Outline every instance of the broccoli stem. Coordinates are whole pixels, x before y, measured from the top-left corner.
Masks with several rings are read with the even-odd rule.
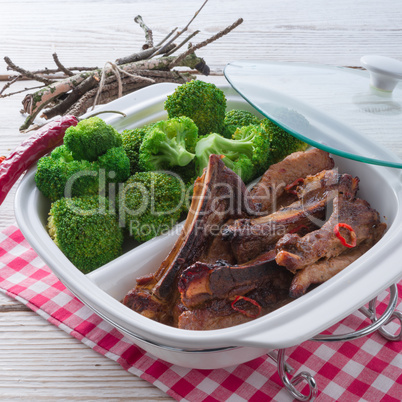
[[[189,152],[182,146],[180,144],[174,143],[172,145],[166,142],[164,142],[159,145],[159,152],[163,155],[157,155],[163,158],[165,162],[167,162],[174,167],[176,165],[181,166],[186,166],[194,159],[195,155]]]
[[[225,138],[218,134],[210,134],[209,136],[204,138],[199,141],[196,148],[196,152],[197,156],[202,153],[206,150],[208,150],[209,154],[221,154],[230,159],[236,159],[241,154],[245,155],[251,158],[253,153],[253,143],[249,139],[243,140],[234,140]]]
[[[204,168],[208,165],[209,155],[211,154],[224,155],[223,161],[228,168],[235,170],[235,161],[242,155],[243,155],[251,159],[253,154],[253,142],[248,138],[237,140],[227,139],[218,134],[214,133],[203,138],[197,143],[195,153],[196,151],[196,162],[198,173],[200,176]]]

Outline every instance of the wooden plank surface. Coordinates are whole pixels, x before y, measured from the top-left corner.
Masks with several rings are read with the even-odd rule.
[[[376,53],[398,58],[402,58],[402,2],[393,0],[324,1],[320,0],[250,0],[246,2],[238,0],[210,0],[191,26],[189,32],[200,29],[200,34],[192,41],[197,44],[242,16],[245,22],[233,32],[198,52],[214,71],[221,72],[227,62],[240,59],[257,59],[287,61],[302,61],[335,65],[358,66],[360,57],[365,54]],[[144,40],[143,32],[132,20],[139,13],[153,30],[155,40],[161,39],[175,26],[184,27],[203,1],[102,1],[92,0],[63,2],[59,0],[23,1],[0,0],[0,75],[7,73],[3,56],[9,56],[16,64],[28,69],[53,67],[52,53],[56,51],[64,65],[102,66],[107,62],[139,50]],[[134,400],[159,401],[172,399],[153,386],[124,371],[118,364],[97,354],[80,342],[51,325],[19,303],[0,294],[0,400]],[[25,118],[19,112],[24,94],[0,99],[0,155],[8,153],[26,137],[17,130]],[[16,185],[0,208],[0,230],[14,222],[13,201]],[[33,84],[26,81],[14,85],[14,91]]]

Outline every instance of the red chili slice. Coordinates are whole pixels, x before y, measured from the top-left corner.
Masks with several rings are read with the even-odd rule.
[[[345,223],[338,223],[334,228],[334,233],[344,246],[349,247],[347,248],[352,248],[356,246],[357,236],[355,232],[351,226]],[[351,242],[352,243],[348,243],[346,239],[342,236],[340,232],[340,228],[344,228],[348,230],[350,232]]]
[[[7,157],[0,163],[0,205],[4,200],[9,191],[22,173],[41,157],[45,155],[56,147],[62,144],[65,131],[68,127],[77,125],[78,121],[76,117],[71,115],[67,115],[53,120],[34,132],[30,137],[25,140]]]
[[[238,295],[231,304],[231,306],[234,310],[239,312],[251,318],[257,318],[260,314],[261,316],[261,306],[254,300],[245,296],[242,296]],[[258,308],[258,312],[256,314],[252,314],[252,313],[246,310],[240,309],[241,308],[235,306],[235,303],[239,301],[240,300],[244,300],[249,302]]]
[[[4,156],[0,156],[0,164],[7,158]]]
[[[304,183],[304,178],[298,178],[293,182],[285,187],[285,191],[291,194],[297,195],[296,189],[292,189],[297,186]]]

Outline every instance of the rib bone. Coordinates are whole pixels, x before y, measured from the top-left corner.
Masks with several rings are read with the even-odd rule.
[[[208,166],[201,177],[196,181],[190,210],[181,233],[172,250],[155,273],[144,278],[137,279],[137,286],[125,298],[123,303],[149,318],[168,324],[174,324],[176,315],[181,311],[173,311],[178,309],[177,302],[179,296],[177,285],[178,278],[183,270],[198,260],[200,256],[206,253],[220,229],[221,225],[229,219],[248,215],[256,212],[255,206],[249,202],[250,197],[244,184],[236,174],[225,166],[220,157],[216,155],[211,155]]]
[[[222,231],[224,237],[230,240],[233,253],[239,263],[245,263],[260,254],[274,247],[276,242],[287,233],[294,233],[305,234],[323,225],[329,216],[333,200],[341,194],[353,198],[356,194],[358,187],[358,179],[346,174],[340,175],[334,170],[328,170],[306,178],[303,185],[298,187],[297,194],[300,199],[286,207],[280,209],[272,214],[257,218],[237,220],[229,225],[225,225]]]

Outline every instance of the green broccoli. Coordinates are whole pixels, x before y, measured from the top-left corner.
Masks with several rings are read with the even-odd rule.
[[[35,182],[38,189],[48,198],[53,202],[62,197],[75,197],[100,193],[104,194],[108,193],[110,183],[117,183],[124,182],[130,175],[130,169],[129,160],[122,146],[109,149],[105,154],[99,157],[97,161],[91,162],[84,160],[75,160],[66,146],[63,145],[54,149],[50,155],[39,159],[35,176]]]
[[[87,273],[105,264],[118,257],[122,254],[123,236],[123,232],[118,223],[117,216],[114,210],[110,211],[107,199],[100,196],[97,195],[73,198],[61,198],[53,203],[50,210],[47,227],[49,234],[55,243],[71,262],[79,269],[83,272]]]
[[[53,150],[51,153],[51,157],[54,159],[59,159],[65,162],[70,162],[74,160],[74,159],[71,152],[65,145],[61,145],[53,149]]]
[[[74,159],[78,160],[85,159],[83,160],[93,161],[97,160],[99,156],[103,155],[110,148],[122,146],[122,140],[121,136],[112,126],[107,124],[100,117],[93,117],[80,121],[75,127],[71,126],[66,130],[64,138],[64,143],[71,152]]]
[[[270,140],[270,149],[269,164],[273,164],[279,162],[288,155],[294,152],[303,151],[307,149],[309,145],[293,136],[267,118],[261,121],[261,124],[267,132],[269,136]]]
[[[169,171],[173,172],[179,176],[186,186],[194,184],[194,182],[198,176],[196,172],[195,162],[194,158],[188,165],[184,166],[177,166],[169,168]]]
[[[48,198],[53,201],[65,196],[70,197],[89,195],[98,193],[107,194],[110,183],[124,182],[130,175],[130,161],[123,147],[120,135],[111,126],[107,126],[104,122],[100,123],[97,117],[81,121],[76,127],[71,127],[66,130],[80,128],[76,131],[70,131],[64,144],[54,149],[50,155],[41,158],[38,162],[37,171],[35,175],[35,181],[38,189]],[[74,147],[78,145],[81,137],[83,141],[83,148],[90,152],[90,148],[94,151],[97,143],[101,144],[103,138],[103,146],[98,146],[98,152],[102,147],[102,152],[94,159],[83,158],[74,151]],[[107,139],[107,131],[111,136],[118,135],[115,140]],[[99,132],[95,131],[95,127],[99,127]],[[119,146],[112,145],[120,143]],[[110,147],[106,148],[109,143]]]
[[[121,134],[122,136],[123,146],[130,161],[130,171],[131,175],[139,171],[140,171],[139,162],[139,150],[142,143],[144,137],[147,132],[153,125],[147,125],[142,127],[130,130],[124,130]]]
[[[237,129],[233,139],[228,139],[218,134],[213,133],[199,140],[195,149],[196,157],[196,165],[198,174],[201,175],[203,170],[208,164],[210,154],[223,155],[223,161],[225,165],[239,175],[245,183],[247,183],[257,177],[266,166],[269,155],[269,138],[266,132],[261,126],[249,125]]]
[[[105,177],[106,183],[121,183],[127,180],[130,175],[130,161],[123,147],[115,147],[107,150],[105,154],[99,157],[97,161],[100,168],[105,169]]]
[[[190,118],[184,116],[156,122],[152,127],[145,135],[141,144],[139,154],[139,165],[142,171],[165,170],[175,166],[187,166],[194,158],[194,149],[198,136],[198,128]]]
[[[129,178],[122,187],[118,197],[118,210],[120,225],[125,227],[133,238],[140,242],[146,241],[170,229],[178,220],[184,208],[185,187],[182,181],[174,175],[161,172],[138,172]]]
[[[231,139],[237,128],[250,125],[256,125],[260,123],[260,119],[250,112],[244,110],[234,109],[226,112],[224,122],[224,128],[222,132],[223,136]]]
[[[66,147],[63,145],[54,149],[50,155],[42,157],[38,162],[35,177],[35,182],[38,189],[48,198],[53,201],[65,196],[77,196],[95,194],[99,191],[99,182],[98,175],[99,167],[97,162],[91,162],[84,160],[74,160]]]
[[[213,84],[198,80],[193,80],[176,88],[173,94],[169,95],[164,105],[165,109],[168,113],[169,118],[184,116],[191,118],[197,126],[199,131],[199,135],[202,136],[214,132],[220,133],[223,129],[226,109],[226,98],[222,90],[217,87]]]

